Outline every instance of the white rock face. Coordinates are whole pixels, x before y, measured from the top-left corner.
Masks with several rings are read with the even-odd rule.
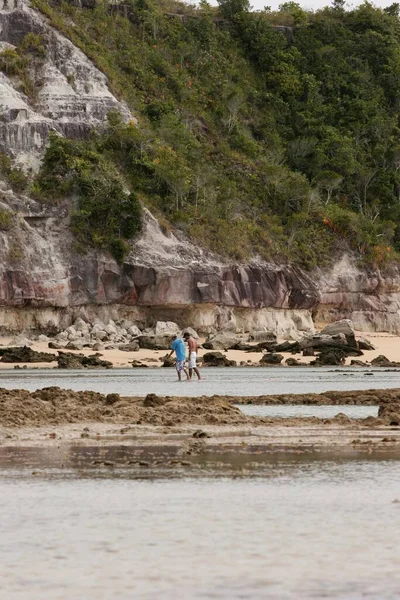
[[[104,122],[108,111],[113,109],[119,111],[125,120],[135,120],[126,105],[118,101],[109,91],[105,75],[99,71],[87,57],[66,38],[49,26],[44,16],[29,7],[28,0],[9,0],[0,11],[0,36],[3,47],[13,48],[18,45],[27,33],[32,32],[42,35],[47,45],[46,58],[40,68],[40,80],[42,84],[38,90],[37,98],[34,103],[15,88],[15,82],[2,73],[0,75],[0,113],[2,117],[0,124],[0,146],[26,167],[37,169],[44,151],[50,131],[56,131],[69,137],[83,137],[93,128]]]

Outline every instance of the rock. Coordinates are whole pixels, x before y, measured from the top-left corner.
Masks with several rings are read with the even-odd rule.
[[[133,368],[146,368],[149,366],[137,360],[132,360],[130,363]]]
[[[280,354],[272,353],[266,353],[268,354],[264,354],[262,358],[260,359],[259,364],[264,365],[276,365],[281,363],[284,357]]]
[[[98,351],[102,350],[102,344],[98,342],[94,343],[92,347],[94,351]]]
[[[356,341],[358,342],[358,346],[360,350],[373,350],[377,349],[375,347],[368,339],[364,338],[360,338]]]
[[[38,338],[38,342],[43,343],[48,343],[50,341],[48,336],[44,335],[39,335]]]
[[[210,435],[208,434],[204,431],[200,429],[199,429],[195,431],[194,432],[192,436],[194,438],[200,438],[198,439],[205,438],[210,438]]]
[[[189,333],[193,339],[194,339],[198,340],[200,337],[197,332],[196,330],[191,327],[185,327],[182,331],[182,337],[185,333]]]
[[[81,354],[75,354],[67,353],[59,351],[57,360],[58,364],[58,368],[80,369],[81,368],[112,368],[113,366],[111,362],[104,360],[100,359],[98,354],[93,355],[89,356],[85,356]]]
[[[67,349],[74,350],[82,350],[84,345],[83,342],[79,341],[71,341],[65,346]]]
[[[119,401],[121,399],[119,394],[117,393],[111,393],[106,395],[105,402],[106,405],[113,405]]]
[[[290,357],[286,359],[285,363],[289,366],[302,366],[302,363],[297,360],[293,358]]]
[[[89,331],[89,324],[82,319],[81,318],[77,318],[74,323],[74,327],[76,331],[87,332]]]
[[[344,335],[346,339],[349,346],[356,348],[358,347],[355,338],[355,334],[353,324],[351,320],[347,319],[342,319],[344,320],[337,321],[326,326],[321,332],[322,335],[329,335],[333,336],[338,335]]]
[[[344,334],[346,336],[348,335],[353,337],[355,333],[353,324],[350,319],[343,319],[329,324],[319,333],[323,334],[330,335]]]
[[[170,348],[172,335],[141,335],[138,339],[139,344],[140,348],[150,349],[157,350],[167,350]]]
[[[303,356],[306,357],[310,357],[315,355],[315,353],[313,349],[311,348],[305,348],[302,353]]]
[[[169,356],[167,355],[160,359],[161,360],[163,361],[162,367],[167,367],[165,368],[174,367],[175,365],[175,359],[171,357],[167,357]]]
[[[274,352],[290,352],[293,354],[300,353],[301,349],[300,348],[300,344],[297,342],[293,342],[285,341],[284,343],[278,344],[274,347]]]
[[[153,393],[149,393],[145,398],[143,402],[143,406],[145,407],[154,408],[162,406],[166,404],[168,400],[164,397],[160,397]]]
[[[56,335],[56,339],[60,341],[64,341],[68,340],[68,333],[66,331],[62,331],[64,332],[61,332]]]
[[[158,336],[163,336],[167,335],[171,336],[180,332],[180,330],[179,326],[175,323],[171,321],[164,322],[160,321],[157,321],[155,328],[155,335]]]
[[[65,347],[65,343],[56,341],[51,341],[48,343],[48,347],[52,349],[62,349]]]
[[[104,330],[96,330],[94,333],[95,340],[96,339],[102,341],[107,338],[107,332]],[[93,335],[93,330],[92,333]]]
[[[240,342],[240,338],[236,334],[229,332],[224,331],[209,337],[205,343],[203,343],[203,348],[210,350],[223,350],[225,351],[232,348]]]
[[[396,401],[392,399],[383,402],[379,407],[378,414],[378,418],[383,419],[386,424],[393,426],[400,426],[400,400]]]
[[[311,362],[310,364],[320,365],[330,365],[339,366],[344,364],[347,354],[343,349],[337,348],[326,348],[317,355],[316,360]]]
[[[371,361],[371,365],[379,367],[391,367],[396,368],[400,367],[400,362],[390,361],[383,355],[379,355],[379,356],[375,358]]]
[[[141,334],[141,332],[139,328],[135,325],[131,325],[125,329],[130,336],[135,337],[140,336]]]
[[[118,333],[117,329],[114,324],[110,322],[105,328],[105,330],[104,330],[108,336],[116,335]]]
[[[333,347],[342,347],[349,346],[345,335],[341,333],[335,335],[319,334],[311,335],[307,335],[300,339],[299,344],[301,349],[309,348],[318,349],[323,348],[328,346]]]
[[[273,332],[267,331],[252,331],[249,335],[249,341],[260,342],[276,342],[276,336]]]
[[[236,366],[236,361],[230,360],[220,352],[209,352],[204,354],[203,358],[203,362],[206,366],[223,367]]]
[[[135,352],[139,350],[139,342],[136,340],[127,344],[122,344],[118,345],[118,349],[122,351],[129,352]]]
[[[353,366],[357,366],[364,367],[368,366],[368,364],[362,361],[353,359],[350,361],[350,365]]]
[[[0,349],[1,362],[6,363],[27,362],[25,363],[53,362],[57,360],[57,358],[54,354],[42,352],[37,352],[26,346],[22,346],[24,347],[4,348]]]

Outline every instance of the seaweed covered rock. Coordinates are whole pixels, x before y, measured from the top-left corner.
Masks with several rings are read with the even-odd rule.
[[[221,367],[225,367],[236,366],[236,361],[230,360],[224,355],[220,352],[209,352],[203,355],[203,364],[206,366]]]
[[[274,353],[269,353],[264,355],[262,355],[264,356],[260,359],[259,364],[264,365],[276,365],[281,363],[284,357],[280,354]]]
[[[70,369],[93,368],[106,368],[108,369],[114,367],[110,361],[103,360],[99,358],[100,355],[96,353],[96,354],[89,356],[85,356],[81,354],[75,354],[62,352],[58,352],[59,355],[57,359],[58,364],[58,368]]]
[[[1,362],[8,363],[13,363],[24,362],[29,363],[48,362],[52,362],[57,360],[57,356],[51,353],[41,352],[36,351],[27,346],[21,347],[15,347],[0,349]]]

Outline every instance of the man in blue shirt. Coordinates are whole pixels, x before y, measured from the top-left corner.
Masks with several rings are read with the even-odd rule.
[[[181,381],[182,371],[185,373],[187,380],[189,380],[189,375],[187,369],[185,368],[186,356],[186,352],[185,345],[182,339],[174,335],[172,338],[171,348],[171,352],[169,353],[168,358],[175,352],[176,360],[176,368],[178,376],[179,381]]]

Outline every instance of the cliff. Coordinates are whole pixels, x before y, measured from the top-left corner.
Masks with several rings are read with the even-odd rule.
[[[0,231],[0,330],[55,329],[69,325],[77,316],[109,318],[130,317],[145,325],[157,319],[171,320],[206,331],[227,327],[239,331],[267,328],[282,336],[296,336],[298,331],[311,331],[316,323],[345,318],[353,318],[356,328],[400,332],[400,275],[395,266],[382,275],[379,271],[358,268],[349,253],[332,267],[308,272],[290,264],[276,264],[259,259],[243,264],[235,264],[201,248],[173,229],[166,233],[149,211],[145,209],[143,232],[122,264],[118,264],[110,255],[91,249],[84,255],[76,253],[69,228],[70,208],[67,201],[56,206],[43,206],[27,194],[12,191],[5,177],[0,184],[0,211],[10,211],[13,216],[12,228]],[[16,83],[15,77],[0,72],[0,148],[27,172],[37,170],[51,130],[72,138],[85,138],[91,130],[105,122],[109,109],[116,109],[126,121],[135,121],[135,115],[109,91],[106,78],[81,51],[52,27],[41,14],[31,8],[25,0],[9,0],[0,11],[0,49],[13,49],[30,33],[45,35],[47,42],[47,51],[35,74],[39,84],[34,98],[29,98]]]

